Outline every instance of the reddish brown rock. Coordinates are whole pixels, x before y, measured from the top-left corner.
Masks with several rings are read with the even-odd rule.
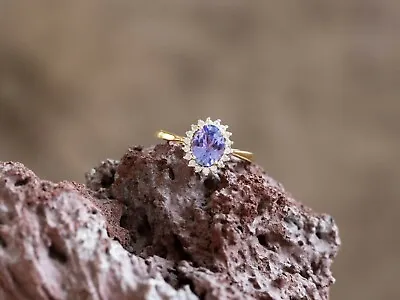
[[[328,299],[329,286],[334,282],[330,268],[340,243],[337,228],[331,217],[315,213],[294,200],[281,185],[264,173],[258,166],[237,160],[230,162],[218,178],[204,178],[193,172],[182,158],[183,152],[179,146],[164,144],[144,149],[137,147],[130,150],[120,161],[107,160],[86,174],[87,186],[66,182],[56,184],[38,179],[33,173],[17,163],[0,163],[0,299],[243,299]]]
[[[105,219],[95,206],[93,199],[83,186],[67,182],[56,184],[38,179],[34,174],[19,163],[0,163],[0,299],[22,299],[26,300],[41,299],[69,299],[73,300],[90,299],[198,299],[187,287],[177,290],[168,285],[156,270],[151,270],[144,260],[137,256],[131,255],[107,235]]]
[[[293,199],[280,184],[268,176],[258,166],[237,160],[231,162],[218,178],[202,178],[191,169],[182,158],[183,152],[179,146],[164,144],[148,149],[135,148],[129,151],[122,159],[117,169],[113,192],[116,198],[125,203],[127,209],[120,224],[130,232],[133,253],[145,258],[159,256],[172,263],[179,282],[189,283],[196,294],[205,299],[328,299],[329,286],[334,282],[330,267],[340,244],[337,227],[330,216],[316,213]]]

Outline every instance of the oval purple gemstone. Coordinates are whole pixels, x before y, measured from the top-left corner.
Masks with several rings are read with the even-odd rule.
[[[224,153],[225,147],[225,139],[220,130],[217,126],[213,125],[204,125],[201,129],[197,130],[194,135],[192,140],[191,149],[197,163],[202,166],[207,167],[212,166],[215,162],[219,161]]]

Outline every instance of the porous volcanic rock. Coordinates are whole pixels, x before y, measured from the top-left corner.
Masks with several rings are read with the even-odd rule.
[[[42,300],[133,299],[198,299],[186,286],[178,290],[169,285],[156,270],[152,270],[142,258],[130,254],[116,241],[108,237],[105,219],[95,205],[95,200],[89,194],[85,187],[71,182],[62,182],[57,184],[41,180],[20,163],[0,163],[0,300]]]
[[[112,190],[115,197],[127,206],[119,224],[128,230],[131,241],[129,251],[143,258],[160,257],[172,264],[174,273],[178,279],[171,283],[178,289],[180,283],[189,283],[193,291],[203,299],[328,299],[329,286],[334,282],[330,267],[340,244],[337,227],[330,216],[316,213],[295,200],[280,184],[270,177],[257,165],[234,159],[218,177],[205,178],[195,173],[183,158],[184,153],[180,146],[167,143],[144,149],[138,147],[131,149],[121,160],[117,168]]]
[[[148,148],[134,147],[127,152],[120,161],[106,160],[86,174],[86,186],[70,182],[53,183],[41,180],[19,163],[0,163],[0,299],[244,299],[328,299],[329,286],[334,282],[330,268],[340,244],[337,227],[330,216],[316,213],[298,202],[257,165],[233,159],[217,177],[198,176],[187,164],[180,146],[167,143]]]

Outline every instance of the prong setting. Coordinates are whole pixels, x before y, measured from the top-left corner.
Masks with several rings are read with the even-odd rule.
[[[197,124],[193,124],[190,130],[186,132],[186,136],[183,140],[183,149],[185,152],[184,159],[188,160],[188,165],[194,168],[195,172],[203,174],[204,176],[208,176],[210,174],[217,175],[218,169],[225,168],[225,162],[230,161],[230,154],[233,152],[231,147],[233,143],[230,139],[231,133],[227,131],[228,126],[224,125],[221,125],[221,121],[219,119],[212,121],[209,117],[205,121],[201,120],[198,120]],[[222,155],[219,159],[209,166],[201,165],[196,159],[196,157],[193,152],[192,145],[194,137],[198,130],[204,129],[202,128],[207,125],[214,126],[218,129],[224,140],[224,147]]]

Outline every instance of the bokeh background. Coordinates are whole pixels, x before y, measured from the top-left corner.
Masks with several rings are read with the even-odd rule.
[[[38,1],[1,0],[0,5],[0,159],[21,161],[42,177],[55,181],[67,179],[83,182],[83,174],[104,158],[120,158],[128,146],[139,144],[147,146],[156,143],[153,132],[161,128],[182,133],[200,117],[220,118],[230,126],[237,147],[254,151],[259,162],[270,175],[281,181],[295,197],[318,211],[331,213],[339,225],[343,246],[334,265],[334,275],[338,279],[331,292],[331,299],[397,299],[400,291],[398,272],[400,265],[399,203],[400,189],[400,1],[389,0],[283,1],[242,1],[234,0],[170,1],[154,0],[116,1],[100,0]]]

